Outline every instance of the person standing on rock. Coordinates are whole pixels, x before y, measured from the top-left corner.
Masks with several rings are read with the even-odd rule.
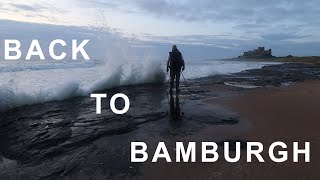
[[[170,69],[170,93],[172,93],[173,88],[174,84],[174,80],[176,83],[176,92],[179,93],[180,91],[179,87],[180,77],[181,71],[184,71],[185,69],[185,63],[183,57],[181,53],[178,49],[176,45],[174,45],[172,46],[172,50],[170,53],[169,51],[169,55],[167,63],[167,71],[168,73]]]

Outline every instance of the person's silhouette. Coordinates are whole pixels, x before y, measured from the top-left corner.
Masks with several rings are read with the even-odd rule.
[[[167,71],[168,73],[170,69],[170,91],[171,93],[174,86],[174,80],[176,83],[176,91],[178,94],[180,90],[179,87],[180,77],[181,71],[184,71],[185,69],[185,64],[184,59],[181,52],[178,49],[176,45],[173,45],[172,50],[173,51],[169,52],[169,57],[167,63]]]

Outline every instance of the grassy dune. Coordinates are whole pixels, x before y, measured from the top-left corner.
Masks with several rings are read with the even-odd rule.
[[[272,58],[272,60],[283,62],[287,62],[300,63],[304,63],[311,64],[320,65],[320,57],[318,56],[313,56],[299,57],[290,56],[286,57],[282,57]]]

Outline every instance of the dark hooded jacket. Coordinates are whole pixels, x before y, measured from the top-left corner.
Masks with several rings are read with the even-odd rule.
[[[171,51],[173,52],[169,52],[169,56],[167,65],[170,69],[172,71],[180,71],[182,66],[183,68],[185,65],[185,63],[182,55],[180,51],[176,48],[175,48]]]

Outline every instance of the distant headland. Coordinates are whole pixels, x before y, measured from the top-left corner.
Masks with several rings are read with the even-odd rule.
[[[257,47],[259,48],[250,51],[244,52],[243,55],[239,56],[238,57],[238,58],[242,58],[257,59],[274,58],[274,56],[272,54],[272,49],[265,50],[265,47]]]
[[[232,59],[236,59],[255,60],[259,60],[265,61],[265,60],[269,61],[282,62],[301,63],[309,64],[320,65],[320,57],[318,56],[301,56],[303,57],[294,56],[290,55],[281,57],[273,56],[272,53],[272,49],[270,49],[266,50],[265,47],[257,47],[259,48],[250,51],[244,52],[243,55],[237,57]]]

